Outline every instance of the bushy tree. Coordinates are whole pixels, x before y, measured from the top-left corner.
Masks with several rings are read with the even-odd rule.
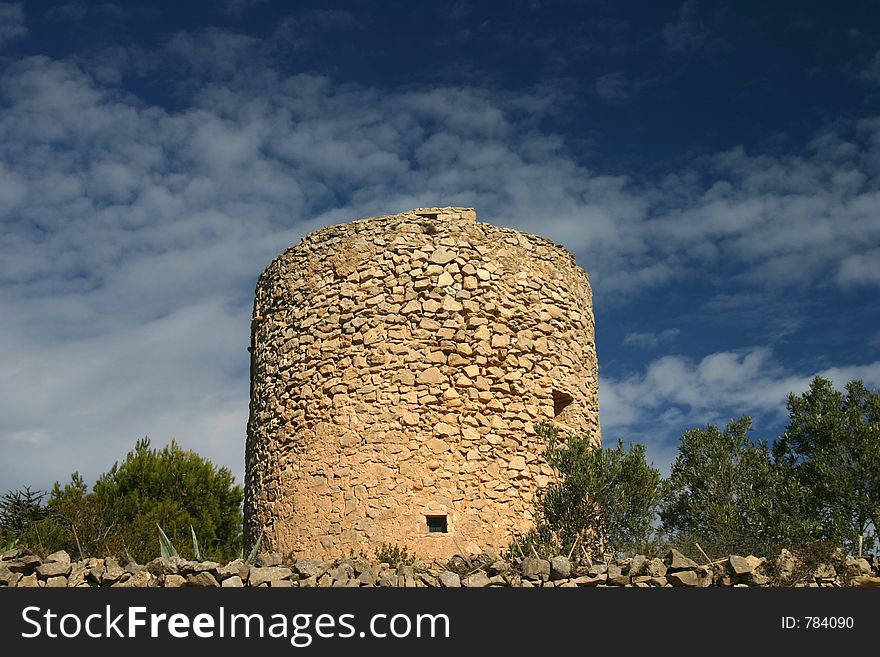
[[[745,417],[729,422],[723,433],[715,424],[686,432],[682,437],[677,457],[672,466],[670,478],[664,482],[660,514],[663,529],[684,551],[693,553],[695,542],[699,542],[703,549],[716,554],[745,553],[766,554],[781,546],[799,544],[808,539],[814,529],[805,517],[803,490],[788,468],[774,466],[765,442],[753,443],[748,434],[752,427],[750,418]]]
[[[45,491],[32,491],[29,486],[19,490],[9,491],[0,498],[0,546],[19,544],[39,544],[39,538],[34,532],[35,527],[47,514],[42,502],[46,495]]]
[[[40,524],[41,532],[47,542],[53,549],[63,549],[72,555],[77,555],[81,558],[112,552],[110,544],[113,540],[114,525],[107,520],[108,513],[101,501],[93,494],[89,493],[87,484],[78,472],[74,472],[69,483],[62,487],[59,482],[55,483],[46,506],[46,517]]]
[[[557,479],[538,493],[536,501],[536,527],[520,540],[518,549],[530,551],[533,546],[541,555],[566,554],[579,545],[596,556],[638,551],[649,539],[659,496],[660,473],[646,462],[644,446],[636,445],[627,450],[621,440],[615,448],[594,447],[588,438],[571,434],[562,439],[556,428],[549,425],[539,425],[536,429],[546,442],[545,460],[557,473]]]
[[[243,495],[242,486],[235,485],[233,475],[226,467],[218,468],[195,452],[181,449],[175,441],[160,450],[151,449],[149,439],[140,440],[122,463],[117,463],[95,483],[93,496],[105,512],[105,521],[113,527],[109,540],[114,553],[127,553],[140,562],[154,558],[159,552],[157,524],[161,527],[183,557],[192,557],[191,525],[199,539],[203,553],[217,560],[233,559],[241,553],[241,506]]]
[[[799,396],[793,394],[788,397],[789,425],[774,447],[774,455],[778,463],[790,467],[806,491],[809,517],[819,526],[819,538],[843,545],[849,551],[856,551],[861,536],[867,549],[876,548],[880,518],[880,393],[867,389],[861,380],[850,381],[846,386],[846,394],[835,390],[829,379],[814,377],[807,392]]]

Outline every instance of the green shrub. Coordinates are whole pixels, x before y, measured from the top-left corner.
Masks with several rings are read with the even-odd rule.
[[[556,427],[543,424],[536,427],[537,432],[546,441],[545,460],[557,473],[556,481],[539,491],[536,497],[536,525],[527,535],[515,538],[509,550],[511,556],[566,554],[582,548],[594,557],[637,552],[649,542],[659,496],[660,473],[646,462],[644,445],[633,445],[628,451],[621,440],[615,448],[599,448],[592,445],[589,438],[571,435],[562,440]]]
[[[375,558],[380,563],[387,563],[392,566],[407,565],[412,565],[415,561],[415,555],[409,552],[406,547],[402,547],[392,544],[383,543],[375,552]]]
[[[853,380],[847,384],[845,394],[834,389],[830,381],[816,376],[802,396],[790,395],[788,399],[789,425],[772,450],[778,464],[789,467],[806,492],[806,515],[816,526],[816,538],[836,544],[855,554],[862,548],[872,550],[878,548],[878,530],[880,526],[880,392],[867,389],[861,381]]]
[[[218,468],[194,452],[182,449],[173,441],[161,450],[150,449],[149,439],[142,439],[121,464],[117,463],[95,483],[93,495],[104,511],[106,520],[114,528],[108,541],[112,551],[118,555],[126,551],[138,562],[143,563],[155,557],[162,546],[156,527],[161,527],[171,544],[179,546],[182,558],[195,558],[195,551],[190,549],[193,534],[199,535],[203,555],[220,561],[237,558],[241,550],[241,504],[244,491],[235,484],[231,472],[225,467]]]
[[[787,468],[773,466],[766,443],[753,443],[748,434],[751,429],[751,418],[745,417],[729,422],[723,433],[715,424],[684,433],[668,480],[664,481],[660,515],[665,530],[673,545],[693,557],[696,543],[714,557],[732,554],[769,554],[780,547],[800,545],[810,539],[814,528],[806,518],[803,489]]]
[[[42,541],[37,526],[46,516],[46,510],[43,504],[43,500],[47,494],[43,491],[32,491],[29,486],[19,490],[9,491],[0,498],[0,545],[12,547],[22,545],[35,549],[41,548]]]

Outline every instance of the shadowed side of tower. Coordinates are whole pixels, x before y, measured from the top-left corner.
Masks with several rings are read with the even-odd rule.
[[[553,473],[540,457],[544,446],[534,430],[536,422],[550,421],[600,442],[597,365],[589,278],[565,249],[544,238],[477,222],[473,208],[425,208],[325,228],[310,234],[271,263],[258,281],[252,327],[251,403],[246,450],[245,529],[252,543],[261,532],[272,549],[298,556],[340,556],[390,543],[407,547],[423,558],[445,558],[468,549],[506,548],[513,532],[530,528],[533,495]]]

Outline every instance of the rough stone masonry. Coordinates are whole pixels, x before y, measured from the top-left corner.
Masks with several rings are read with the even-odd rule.
[[[424,559],[507,547],[513,533],[532,526],[533,495],[554,474],[541,457],[544,446],[533,426],[545,420],[600,442],[597,365],[590,280],[567,250],[545,238],[477,222],[473,208],[425,208],[328,227],[309,234],[271,263],[257,283],[252,325],[251,398],[246,451],[245,518],[247,537],[252,544],[262,532],[262,548],[310,558],[370,554],[383,543],[404,547]]]

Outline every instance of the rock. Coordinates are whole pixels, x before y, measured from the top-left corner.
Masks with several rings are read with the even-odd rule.
[[[164,576],[164,587],[169,588],[183,587],[186,583],[186,578],[183,576],[175,574],[169,574]]]
[[[330,570],[329,573],[332,578],[337,581],[346,582],[350,579],[354,578],[355,574],[353,565],[349,562],[344,561]]]
[[[399,564],[396,570],[396,574],[399,576],[410,577],[414,577],[415,571],[413,565],[407,564]]]
[[[671,549],[667,554],[664,560],[664,564],[667,566],[668,571],[684,570],[697,568],[698,564],[675,549]]]
[[[612,577],[609,576],[607,583],[614,586],[628,586],[631,582],[629,575],[623,574],[622,572]]]
[[[37,574],[43,579],[47,579],[51,577],[64,576],[66,577],[71,571],[71,565],[69,561],[65,562],[50,562],[44,563],[36,568]]]
[[[607,575],[603,573],[602,574],[581,576],[571,580],[578,586],[597,586],[600,584],[604,584],[607,580]]]
[[[18,587],[39,587],[41,583],[38,578],[36,572],[28,575],[22,576],[19,580],[17,584]]]
[[[696,569],[696,572],[699,580],[698,587],[708,587],[712,586],[714,578],[714,569],[710,566],[701,566]]]
[[[645,564],[644,573],[653,577],[665,577],[667,571],[667,567],[661,558],[652,558]]]
[[[96,586],[100,586],[102,577],[104,572],[104,566],[103,559],[91,559],[86,562],[87,570],[85,574],[85,581]]]
[[[12,579],[15,574],[4,564],[0,561],[0,584],[9,585],[9,583]]]
[[[845,569],[847,574],[851,576],[866,575],[872,575],[872,570],[870,562],[866,559],[847,556],[845,563]]]
[[[356,577],[363,586],[375,586],[378,580],[377,569],[371,568],[365,569]]]
[[[764,574],[754,571],[750,571],[739,576],[739,582],[744,583],[750,586],[763,586],[769,584],[770,578]]]
[[[428,573],[418,573],[418,579],[424,583],[428,587],[434,588],[439,587],[439,582],[437,578],[432,575]]]
[[[646,570],[648,563],[648,561],[646,557],[642,555],[636,555],[631,558],[629,565],[628,574],[632,578],[646,575]]]
[[[545,581],[549,579],[550,573],[550,562],[547,560],[528,557],[523,559],[522,564],[522,577],[529,580],[538,580]]]
[[[666,580],[674,586],[679,587],[696,587],[700,586],[700,578],[694,570],[681,570],[667,573]]]
[[[317,578],[326,573],[330,566],[329,564],[319,560],[302,559],[296,561],[294,564],[295,571],[304,578],[315,577]]]
[[[487,586],[491,583],[488,577],[483,571],[476,571],[462,579],[461,582],[462,586],[469,588],[482,588]]]
[[[0,553],[0,561],[13,560],[21,554],[21,548],[13,548]]]
[[[788,549],[782,549],[776,560],[776,569],[779,574],[780,579],[783,581],[787,580],[793,576],[800,562],[798,558],[793,555]]]
[[[244,587],[244,583],[240,576],[236,575],[231,576],[226,578],[221,582],[221,587],[226,588],[239,588]]]
[[[752,555],[748,555],[750,556],[745,557],[746,561],[751,565],[753,570],[758,569],[761,565],[765,563],[766,559]]]
[[[250,587],[256,587],[263,583],[271,583],[278,580],[289,580],[292,574],[291,569],[285,566],[273,566],[263,568],[255,567],[251,567],[248,582]]]
[[[220,585],[211,573],[206,571],[190,574],[186,576],[186,582],[188,586],[203,587],[219,587]]]
[[[429,384],[427,385],[439,384],[447,380],[438,367],[433,366],[419,372],[416,378],[416,382],[419,384]]]
[[[254,560],[253,565],[261,568],[281,565],[283,560],[282,554],[278,552],[269,552],[267,553],[259,553]]]
[[[30,574],[34,572],[37,566],[41,565],[41,560],[37,557],[33,555],[24,555],[15,559],[5,562],[6,567],[12,572],[20,573],[24,575]]]
[[[550,559],[550,571],[549,576],[551,580],[557,580],[570,578],[571,572],[571,563],[568,558],[561,556],[557,556]]]
[[[68,579],[64,576],[55,576],[53,577],[49,577],[46,581],[45,586],[53,588],[67,588],[68,584]]]
[[[128,580],[112,585],[115,587],[142,588],[149,587],[156,587],[158,579],[151,573],[145,570],[141,570],[140,572],[133,574]]]
[[[442,587],[451,588],[456,588],[461,587],[461,581],[459,575],[450,571],[444,571],[437,577]]]
[[[168,559],[164,558],[157,558],[152,560],[143,566],[144,569],[158,577],[164,575],[173,574],[177,574],[179,567],[185,562],[178,558],[172,558]]]
[[[104,570],[101,576],[101,584],[103,585],[112,584],[120,580],[125,574],[124,569],[118,564],[117,560],[111,557],[109,557],[104,560]]]
[[[236,559],[236,560],[217,568],[217,576],[218,580],[222,581],[233,576],[237,576],[243,581],[247,580],[250,566],[241,559]]]
[[[490,576],[500,575],[504,575],[510,572],[511,568],[510,564],[506,561],[502,559],[496,559],[489,564],[487,572]],[[552,570],[552,563],[551,568]]]
[[[68,553],[63,550],[59,550],[47,556],[43,561],[44,563],[53,562],[68,564],[71,564],[71,559]]]
[[[429,256],[428,261],[433,264],[444,265],[455,259],[456,254],[442,247],[438,248]]]
[[[861,575],[852,578],[851,585],[855,587],[880,587],[880,577],[877,576]]]
[[[13,573],[12,574],[10,570],[10,577],[5,581],[5,585],[10,587],[14,587],[18,585],[18,583],[23,576],[19,573]]]
[[[752,562],[743,557],[735,555],[730,555],[727,561],[728,570],[734,575],[741,575],[752,572],[755,568]]]

